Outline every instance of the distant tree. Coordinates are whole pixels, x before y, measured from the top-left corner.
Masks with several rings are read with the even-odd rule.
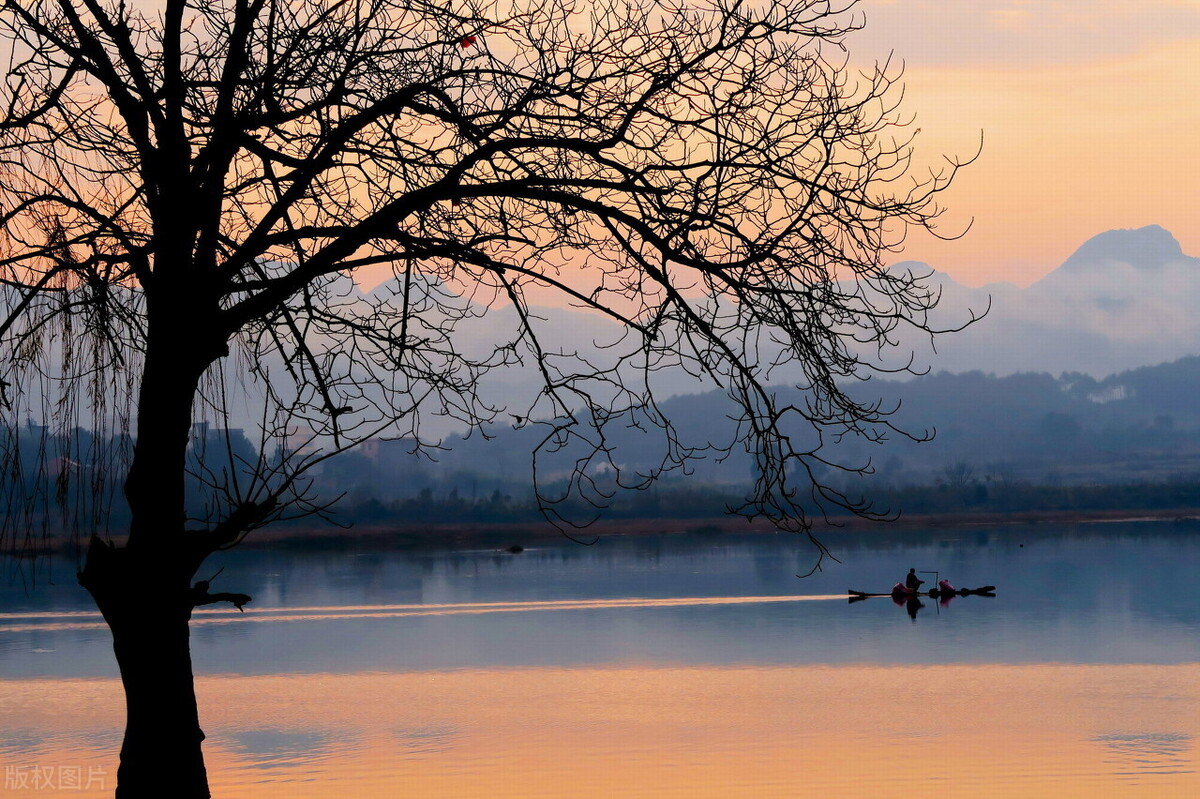
[[[960,460],[943,467],[942,476],[947,487],[958,491],[974,484],[976,479],[974,466],[965,461]]]
[[[636,488],[703,452],[678,441],[654,399],[654,377],[666,368],[681,368],[725,387],[738,410],[736,442],[755,458],[757,483],[741,511],[807,532],[811,510],[838,505],[868,516],[871,508],[820,481],[823,440],[848,434],[882,439],[890,426],[884,408],[851,400],[842,389],[900,324],[924,329],[938,294],[913,275],[887,272],[885,259],[912,227],[933,229],[941,193],[959,166],[912,175],[912,128],[897,109],[896,74],[885,65],[858,75],[848,68],[842,40],[857,24],[841,7],[817,0],[753,3],[705,0],[695,5],[551,0],[438,4],[414,0],[3,0],[0,25],[8,56],[0,134],[3,404],[11,417],[131,435],[132,449],[96,480],[120,481],[132,520],[123,540],[92,539],[79,575],[111,629],[129,709],[116,790],[119,797],[208,797],[187,628],[193,607],[227,598],[192,580],[207,557],[285,515],[319,511],[302,477],[314,464],[378,433],[401,435],[420,446],[423,415],[440,412],[477,426],[497,416],[476,390],[486,371],[520,362],[533,366],[541,385],[534,407],[513,410],[517,425],[546,419],[535,465],[545,477],[550,456],[564,456],[568,495],[603,504],[590,479],[602,465]],[[229,456],[229,468],[201,470],[211,497],[201,518],[187,518],[185,473],[191,425],[203,417],[228,426],[234,404],[265,395],[257,458]],[[606,315],[627,329],[627,338],[595,355],[567,352],[541,334],[530,291]],[[662,463],[631,474],[614,456],[607,431],[631,425],[664,430]],[[460,345],[456,330],[499,304],[515,309],[517,329],[480,353]],[[773,369],[792,369],[806,400],[780,403],[764,382]],[[387,293],[357,294],[354,273],[388,277]],[[541,510],[553,519],[562,496],[539,492]]]
[[[1009,489],[1019,484],[1020,480],[1019,468],[1017,463],[1007,460],[989,462],[986,467],[987,473],[987,479],[1002,489]]]

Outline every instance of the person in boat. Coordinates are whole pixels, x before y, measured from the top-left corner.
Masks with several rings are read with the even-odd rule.
[[[905,586],[906,590],[913,592],[919,591],[921,585],[925,582],[916,576],[915,568],[910,568],[909,572],[905,579]]]

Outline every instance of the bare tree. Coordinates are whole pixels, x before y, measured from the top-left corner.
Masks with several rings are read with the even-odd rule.
[[[959,460],[942,467],[942,477],[946,485],[952,489],[963,490],[977,483],[975,467],[971,464],[964,460]]]
[[[8,58],[0,136],[3,398],[12,430],[26,416],[60,431],[91,429],[93,443],[127,431],[131,456],[106,450],[91,478],[61,466],[58,483],[90,479],[93,495],[119,479],[131,519],[124,536],[93,536],[79,576],[110,626],[129,707],[117,796],[208,796],[188,642],[188,618],[197,603],[249,601],[191,581],[207,556],[286,514],[320,509],[304,491],[303,472],[321,459],[378,433],[422,438],[422,416],[445,413],[476,427],[496,416],[477,390],[486,371],[519,363],[535,369],[542,385],[531,407],[507,410],[548,425],[537,457],[566,456],[572,491],[603,505],[601,472],[635,488],[704,451],[679,440],[653,399],[656,375],[677,368],[724,386],[739,409],[737,439],[713,447],[747,446],[756,460],[758,483],[742,511],[806,533],[813,513],[833,505],[870,516],[870,507],[821,483],[823,440],[852,433],[878,440],[892,431],[884,408],[852,401],[842,384],[874,367],[901,324],[925,331],[937,294],[916,277],[883,268],[911,227],[934,229],[938,198],[960,164],[913,176],[912,129],[898,112],[894,69],[851,70],[842,41],[859,21],[830,1],[575,4],[569,0],[433,3],[416,0],[4,0],[0,20]],[[595,353],[568,352],[545,340],[529,299],[542,291],[617,321],[628,335]],[[224,467],[188,460],[191,425],[262,396],[260,456],[230,454]],[[620,470],[605,430],[633,424],[665,431],[662,466],[637,474]],[[515,309],[515,329],[484,350],[462,346],[457,331],[490,308]],[[206,511],[189,518],[185,497],[188,467],[209,489]],[[792,376],[806,402],[784,404],[768,387],[773,369]],[[358,293],[350,275],[387,276],[386,292]],[[545,513],[555,519],[558,496],[539,493]],[[99,503],[83,526],[105,525]]]

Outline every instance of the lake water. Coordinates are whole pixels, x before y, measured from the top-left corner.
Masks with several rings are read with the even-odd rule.
[[[687,535],[609,537],[588,548],[566,541],[539,544],[521,552],[226,552],[214,589],[252,593],[247,612],[207,610],[195,614],[193,649],[211,784],[216,797],[870,797],[909,793],[942,797],[1200,797],[1200,528],[1162,523],[919,531],[889,529],[825,537],[838,559],[808,578],[814,551],[791,535]],[[7,796],[107,796],[113,790],[124,709],[107,633],[65,564],[30,594],[9,581],[0,590],[0,759]],[[912,610],[880,597],[850,604],[846,589],[885,590],[911,567],[938,572],[959,586],[997,585],[997,597],[962,597]]]

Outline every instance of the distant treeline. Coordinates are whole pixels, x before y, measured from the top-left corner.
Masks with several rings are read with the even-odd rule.
[[[930,514],[1191,508],[1200,506],[1200,360],[1193,357],[1097,379],[1080,374],[1022,374],[1000,377],[978,373],[932,375],[903,382],[871,381],[855,388],[856,395],[901,404],[894,421],[914,433],[937,428],[932,442],[915,443],[894,434],[880,447],[850,438],[823,453],[850,465],[871,464],[872,473],[862,478],[829,470],[820,477],[850,495],[868,498],[877,510]],[[344,497],[332,507],[337,520],[362,523],[531,522],[541,518],[532,490],[531,453],[544,433],[536,424],[493,426],[486,436],[451,436],[427,458],[408,440],[377,441],[327,461],[313,477],[312,494],[321,499]],[[0,503],[11,543],[39,513],[45,527],[84,529],[92,525],[116,531],[128,522],[118,479],[127,464],[132,441],[125,435],[102,440],[79,428],[58,434],[33,424],[0,431],[0,474],[4,479]],[[711,519],[741,504],[753,475],[753,460],[736,446],[723,457],[710,454],[689,464],[688,475],[672,472],[649,490],[615,493],[604,513],[609,518]],[[264,457],[240,431],[196,426],[189,463],[193,473],[217,478],[258,463]],[[661,405],[685,445],[731,433],[728,402],[720,392],[673,397]],[[664,438],[635,427],[612,431],[609,441],[624,470],[645,473],[661,462]],[[576,497],[556,505],[556,511],[570,519],[589,519],[597,510]],[[207,496],[196,480],[189,481],[189,497],[198,517],[204,513]],[[540,474],[554,476],[553,464],[542,463]],[[542,495],[553,496],[555,485],[549,484]]]
[[[946,484],[886,489],[871,493],[874,510],[909,515],[996,514],[1074,511],[1152,511],[1200,508],[1200,479],[1118,485],[1045,485],[975,482],[957,486]],[[542,517],[533,498],[518,500],[497,491],[486,497],[467,499],[454,492],[440,497],[428,489],[415,498],[385,502],[374,499],[345,501],[337,507],[337,521],[366,524],[538,522]],[[602,514],[605,519],[655,519],[712,520],[741,502],[742,495],[726,486],[675,486],[618,494]],[[555,509],[569,519],[586,519],[596,509],[580,501],[565,501]],[[846,517],[845,510],[830,515]]]
[[[334,516],[335,520],[359,523],[488,523],[535,522],[542,520],[543,516],[531,493],[518,498],[496,490],[484,497],[466,498],[454,489],[440,496],[427,487],[415,497],[387,502],[373,498],[345,500],[337,505]],[[697,486],[693,487],[667,487],[617,493],[604,508],[576,499],[568,499],[554,504],[554,510],[565,518],[583,521],[599,514],[610,519],[651,518],[678,519],[708,519],[724,514],[727,508],[743,501],[743,496],[724,487]]]

